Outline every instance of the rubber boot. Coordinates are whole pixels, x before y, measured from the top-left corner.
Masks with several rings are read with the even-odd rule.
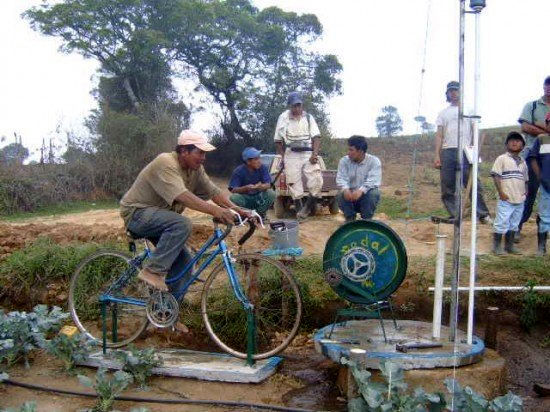
[[[537,232],[538,246],[537,256],[544,256],[546,253],[546,245],[547,237],[548,233],[546,232],[543,233]]]
[[[518,231],[515,232],[514,239],[514,243],[519,243],[521,240],[521,231],[519,228]]]
[[[310,214],[310,213],[312,209],[313,200],[312,202],[313,197],[309,195],[307,199],[303,200],[302,207],[297,213],[297,218],[300,220],[306,219]]]
[[[493,233],[493,253],[496,255],[503,255],[504,253],[501,242],[502,240],[502,234],[498,233]]]
[[[317,214],[318,208],[318,200],[316,197],[310,196],[311,200],[310,213],[311,216],[315,216]]]
[[[305,203],[304,199],[300,198],[301,199],[295,199],[294,201],[294,205],[297,219],[300,219],[300,213]]]
[[[514,244],[515,232],[516,231],[508,231],[505,235],[505,251],[510,254],[520,254],[519,250],[516,249]]]

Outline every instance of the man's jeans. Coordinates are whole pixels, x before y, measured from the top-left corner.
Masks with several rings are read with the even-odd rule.
[[[541,195],[539,199],[538,208],[538,213],[540,220],[538,224],[538,233],[545,233],[550,232],[550,191],[546,190],[542,184],[540,188]]]
[[[494,232],[500,234],[504,234],[510,231],[517,231],[519,223],[520,222],[524,207],[524,203],[515,204],[505,201],[499,199],[497,203],[496,214],[493,226],[494,226]]]
[[[539,190],[539,181],[534,172],[531,166],[531,162],[526,160],[528,169],[528,176],[527,195],[523,212],[521,220],[519,226],[519,231],[527,220],[528,221],[532,213],[538,190]],[[521,155],[525,160],[528,157],[532,143],[529,147],[525,147],[521,153]]]
[[[441,168],[440,172],[441,188],[441,197],[444,205],[451,217],[457,217],[456,206],[455,192],[456,184],[456,169],[458,168],[457,155],[457,148],[449,148],[441,150]],[[477,207],[477,217],[482,218],[489,215],[489,211],[483,197],[483,191],[481,183],[478,178]],[[464,156],[463,167],[463,186],[466,186],[471,168],[466,158]]]
[[[181,272],[191,257],[190,253],[184,246],[192,231],[192,224],[190,219],[175,212],[163,209],[150,207],[137,209],[133,214],[128,224],[127,228],[135,237],[144,238],[150,240],[156,247],[151,256],[146,262],[144,266],[153,272],[173,277]],[[178,289],[188,277],[188,275],[174,284],[168,285],[171,291]]]
[[[337,199],[339,207],[347,220],[355,220],[357,213],[360,213],[362,219],[371,219],[373,216],[380,199],[380,192],[376,187],[361,196],[358,200],[354,202],[346,200],[345,199],[342,192],[338,193]]]
[[[267,190],[254,194],[243,194],[235,193],[230,196],[230,200],[235,204],[244,208],[256,210],[260,215],[264,215],[274,202],[275,198],[275,192],[271,190]]]

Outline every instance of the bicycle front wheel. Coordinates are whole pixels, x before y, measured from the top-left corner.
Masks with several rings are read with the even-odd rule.
[[[233,264],[237,281],[248,300],[253,304],[256,323],[256,354],[252,357],[257,360],[272,356],[285,349],[296,335],[302,314],[302,303],[298,286],[289,271],[281,263],[259,254],[238,254]],[[237,298],[223,262],[214,269],[206,281],[201,298],[201,313],[208,333],[214,342],[223,350],[232,355],[243,359],[247,357],[247,315],[243,305]]]
[[[120,289],[111,291],[115,297],[129,297],[146,301],[148,297],[147,287],[137,279],[136,275],[139,269],[131,264],[131,257],[118,251],[104,251],[94,253],[80,263],[71,279],[69,293],[69,308],[72,318],[79,330],[89,338],[100,343],[102,342],[102,322],[100,297],[115,282],[121,282]],[[146,328],[148,324],[145,307],[129,304],[108,302],[107,307],[106,325],[107,337],[107,346],[114,348],[125,346],[137,338]]]

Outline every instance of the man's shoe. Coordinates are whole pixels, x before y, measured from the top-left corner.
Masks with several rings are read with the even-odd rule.
[[[493,248],[492,252],[496,255],[503,255],[504,253],[502,246],[502,234],[498,233],[493,233]]]
[[[490,216],[491,215],[484,215],[486,216],[481,216],[479,219],[480,223],[485,224],[489,224],[493,223],[493,221]]]
[[[519,230],[515,232],[514,239],[514,243],[519,243],[521,240],[521,230]]]
[[[546,232],[543,233],[537,232],[538,248],[537,252],[537,256],[544,256],[546,253],[546,245],[548,233]]]
[[[507,253],[514,254],[521,254],[519,250],[516,249],[514,245],[515,231],[508,231],[505,235],[505,249]]]
[[[165,292],[169,290],[165,282],[165,276],[152,272],[147,268],[143,268],[136,277],[143,281],[152,287],[158,290]]]
[[[308,198],[304,201],[302,198],[302,207],[297,213],[297,218],[300,220],[305,219],[309,216],[313,206],[314,199],[312,196],[308,196]]]

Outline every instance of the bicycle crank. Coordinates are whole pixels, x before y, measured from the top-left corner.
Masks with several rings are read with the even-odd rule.
[[[175,297],[170,293],[156,290],[151,293],[146,308],[146,315],[151,324],[160,328],[166,328],[172,326],[177,321],[179,313],[179,305]]]

